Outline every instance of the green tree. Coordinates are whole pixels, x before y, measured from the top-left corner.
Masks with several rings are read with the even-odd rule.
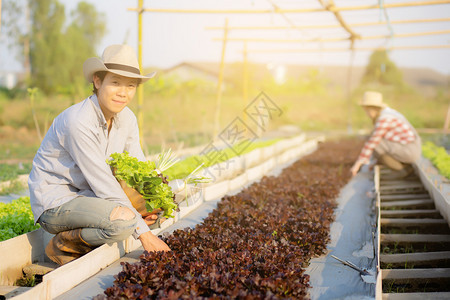
[[[91,4],[84,2],[80,2],[77,7],[76,10],[71,13],[72,21],[68,27],[65,34],[66,38],[66,42],[64,46],[66,50],[66,56],[72,58],[67,61],[67,71],[70,85],[66,87],[66,88],[70,94],[82,94],[82,87],[85,86],[85,80],[82,74],[82,65],[85,59],[89,57],[96,56],[96,52],[95,48],[101,40],[106,32],[106,27],[103,15],[99,15]]]
[[[44,93],[49,94],[56,92],[71,94],[79,93],[83,85],[82,64],[87,57],[95,56],[95,48],[101,40],[105,33],[105,25],[104,16],[95,11],[94,6],[85,2],[80,2],[72,15],[72,22],[64,29],[66,19],[63,5],[56,0],[30,1],[32,16],[32,25],[30,54],[31,58],[31,73],[32,77],[31,84],[40,88]]]
[[[29,76],[29,42],[27,32],[28,34],[30,26],[29,23],[29,8],[27,2],[29,0],[7,0],[3,2],[1,24],[1,29],[0,40],[2,44],[7,46],[9,50],[16,53],[15,59],[23,65],[25,71]]]
[[[370,84],[372,83],[384,85],[390,85],[401,88],[404,87],[403,74],[397,67],[389,58],[388,54],[386,50],[375,50],[370,57],[369,62],[366,68],[365,73],[362,79],[362,84]]]
[[[30,13],[29,18],[23,19],[8,18],[9,23],[2,19],[2,24],[8,27],[6,31],[8,35],[20,51],[22,57],[28,57],[27,52],[29,53],[30,63],[30,77],[27,83],[31,86],[38,87],[44,94],[63,93],[73,95],[81,92],[86,85],[83,80],[82,67],[83,61],[88,57],[97,55],[95,49],[102,39],[106,31],[104,15],[96,11],[94,6],[85,2],[80,2],[67,18],[64,6],[57,0],[41,0],[37,1],[29,0],[16,3],[11,0],[7,0],[6,7],[10,12],[16,15],[25,6]],[[29,30],[21,30],[23,23],[30,23]],[[29,52],[25,49],[29,47]]]
[[[67,83],[68,81],[66,65],[66,56],[63,45],[65,38],[62,31],[65,21],[65,13],[64,6],[56,0],[42,0],[40,1],[32,1],[29,3],[31,12],[31,19],[32,25],[30,34],[30,47],[31,73],[30,84],[37,87],[46,94],[52,93],[56,88]]]

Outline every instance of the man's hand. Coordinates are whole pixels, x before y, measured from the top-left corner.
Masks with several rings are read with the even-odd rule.
[[[147,226],[153,225],[156,221],[158,217],[156,214],[152,214],[147,216],[144,218],[144,220]]]
[[[149,252],[156,251],[171,251],[171,250],[167,244],[149,231],[140,235],[139,238],[143,246],[144,250],[145,250]]]
[[[146,224],[149,226],[155,223],[158,217],[158,213],[162,212],[162,209],[155,209],[154,211],[150,212],[143,213],[142,216]]]
[[[352,175],[353,178],[358,172],[361,167],[362,164],[361,163],[357,161],[351,168],[350,171]]]

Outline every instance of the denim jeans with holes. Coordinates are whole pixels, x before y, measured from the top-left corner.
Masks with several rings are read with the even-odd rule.
[[[82,228],[81,235],[84,241],[93,246],[98,246],[107,243],[111,243],[124,240],[133,233],[137,225],[136,217],[130,220],[119,219],[111,221],[110,216],[112,210],[120,205],[112,201],[105,200],[100,198],[80,196],[58,207],[46,210],[40,217],[38,222],[45,231],[54,234],[73,229]]]

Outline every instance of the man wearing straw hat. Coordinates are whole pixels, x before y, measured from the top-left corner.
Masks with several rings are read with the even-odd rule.
[[[29,177],[29,183],[31,205],[35,220],[45,230],[55,235],[44,250],[49,258],[60,265],[67,263],[85,254],[100,245],[123,240],[132,235],[140,240],[145,251],[170,251],[168,245],[151,233],[148,226],[150,222],[143,219],[133,206],[119,183],[113,175],[106,161],[112,153],[126,151],[140,160],[146,160],[139,142],[139,131],[135,115],[127,106],[134,96],[138,85],[153,77],[154,73],[141,76],[135,51],[127,45],[111,45],[105,49],[101,58],[96,57],[87,59],[83,66],[84,75],[87,81],[93,84],[93,94],[81,102],[70,107],[57,116],[48,131],[33,161],[33,167]]]
[[[403,178],[413,173],[412,163],[419,159],[421,155],[421,139],[416,131],[403,115],[388,106],[383,102],[383,98],[381,93],[373,91],[366,91],[360,104],[375,125],[375,127],[370,137],[363,147],[361,153],[351,169],[352,176],[355,176],[363,164],[369,164],[372,154],[378,162],[393,170],[392,178]]]

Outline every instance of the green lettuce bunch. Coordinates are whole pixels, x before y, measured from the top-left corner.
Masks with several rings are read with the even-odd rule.
[[[157,170],[155,162],[149,161],[140,161],[125,151],[124,153],[115,153],[110,156],[112,158],[106,161],[114,171],[115,177],[119,180],[124,180],[128,186],[133,188],[139,192],[146,201],[146,207],[148,211],[152,211],[156,209],[161,208],[164,212],[164,217],[169,218],[169,217],[174,218],[173,211],[177,209],[177,206],[174,201],[175,196],[165,176]]]

